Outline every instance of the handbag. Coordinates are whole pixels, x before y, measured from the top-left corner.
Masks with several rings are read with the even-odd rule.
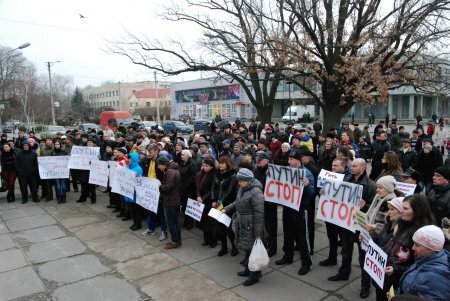
[[[267,252],[261,240],[260,238],[256,239],[251,252],[249,259],[248,265],[248,269],[253,272],[260,271],[265,268],[269,266],[270,260]]]

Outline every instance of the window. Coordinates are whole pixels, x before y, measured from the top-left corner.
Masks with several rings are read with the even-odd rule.
[[[146,107],[150,107],[150,102],[146,102]]]

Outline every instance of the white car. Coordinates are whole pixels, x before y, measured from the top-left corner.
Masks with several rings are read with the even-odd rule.
[[[150,131],[152,128],[153,127],[157,125],[157,123],[154,121],[143,121],[139,123],[140,126],[144,126],[146,129],[146,130]],[[164,129],[160,126],[158,125],[158,129],[163,131]]]

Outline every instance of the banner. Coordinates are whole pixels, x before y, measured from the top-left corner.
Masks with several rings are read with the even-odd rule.
[[[112,185],[111,186],[111,191],[132,199],[134,198],[134,190],[136,179],[136,172],[133,171],[121,166],[117,166]]]
[[[91,161],[90,171],[89,176],[89,183],[92,184],[101,185],[99,186],[107,187],[109,173],[108,164],[106,161]]]
[[[417,185],[416,184],[412,184],[401,182],[397,182],[395,188],[400,191],[404,193],[405,195],[406,196],[413,195]]]
[[[75,155],[74,155],[71,155],[69,159],[68,166],[69,169],[89,170],[91,169],[91,161],[99,161],[99,158],[96,156]]]
[[[75,144],[72,148],[71,153],[72,156],[76,155],[83,156],[93,156],[98,157],[100,154],[100,147],[95,147],[79,146],[75,146]]]
[[[363,188],[361,185],[344,182],[338,182],[331,180],[326,180],[323,189],[323,193],[320,198],[317,213],[317,218],[331,223],[354,232],[355,232],[354,221],[354,212],[359,208],[358,204],[362,197]]]
[[[222,212],[214,208],[211,208],[210,212],[207,215],[215,219],[226,226],[228,228],[232,220],[231,219],[226,213],[222,213]]]
[[[268,173],[266,180],[266,184],[264,193],[265,201],[276,203],[296,210],[299,210],[301,200],[304,187],[302,179],[305,177],[305,170],[298,168],[291,168],[291,167],[269,164]]]
[[[205,205],[194,200],[188,198],[187,204],[186,206],[185,215],[189,216],[196,220],[200,222],[203,212]]]
[[[46,156],[42,157],[38,157],[38,165],[40,177],[42,179],[58,179],[69,178],[69,167],[68,169],[69,156]]]
[[[160,184],[161,184],[159,180],[151,178],[145,177],[135,177],[136,182],[135,186],[136,192],[136,203],[142,207],[146,209],[155,213],[155,215],[158,211],[158,206],[160,194],[159,188]]]
[[[318,176],[317,185],[316,187],[322,188],[324,185],[325,184],[325,180],[343,181],[345,175],[343,174],[336,173],[323,169],[322,169],[319,174]]]
[[[364,262],[364,269],[371,277],[377,284],[381,288],[383,288],[384,279],[385,275],[385,269],[387,261],[387,255],[376,243],[371,240],[369,243]]]
[[[117,162],[115,161],[108,161],[109,175],[109,186],[111,187],[113,180],[115,172],[117,166]]]

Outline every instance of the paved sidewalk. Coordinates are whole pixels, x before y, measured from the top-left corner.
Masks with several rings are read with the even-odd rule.
[[[183,244],[181,248],[167,251],[163,247],[167,241],[158,242],[159,235],[142,237],[141,231],[131,232],[128,228],[132,223],[118,220],[110,209],[105,208],[108,203],[107,195],[97,189],[98,203],[94,205],[74,203],[79,194],[68,192],[68,203],[59,205],[55,201],[36,203],[30,202],[22,206],[19,201],[7,204],[4,195],[0,196],[0,300],[100,300],[135,301],[152,300],[237,300],[327,300],[359,300],[359,268],[357,264],[357,250],[354,254],[353,269],[350,281],[330,282],[326,278],[337,273],[338,267],[321,267],[316,263],[326,258],[328,252],[325,228],[321,222],[317,223],[314,263],[311,272],[304,276],[296,275],[300,265],[298,251],[293,265],[277,266],[272,263],[282,256],[282,232],[279,237],[279,252],[271,261],[270,267],[264,271],[261,282],[251,287],[241,286],[244,279],[235,274],[243,268],[239,263],[243,256],[232,257],[228,254],[218,258],[219,246],[213,249],[201,246],[201,230],[182,231]],[[371,295],[367,300],[375,300],[375,294],[373,289]],[[16,197],[21,194],[16,190]]]

